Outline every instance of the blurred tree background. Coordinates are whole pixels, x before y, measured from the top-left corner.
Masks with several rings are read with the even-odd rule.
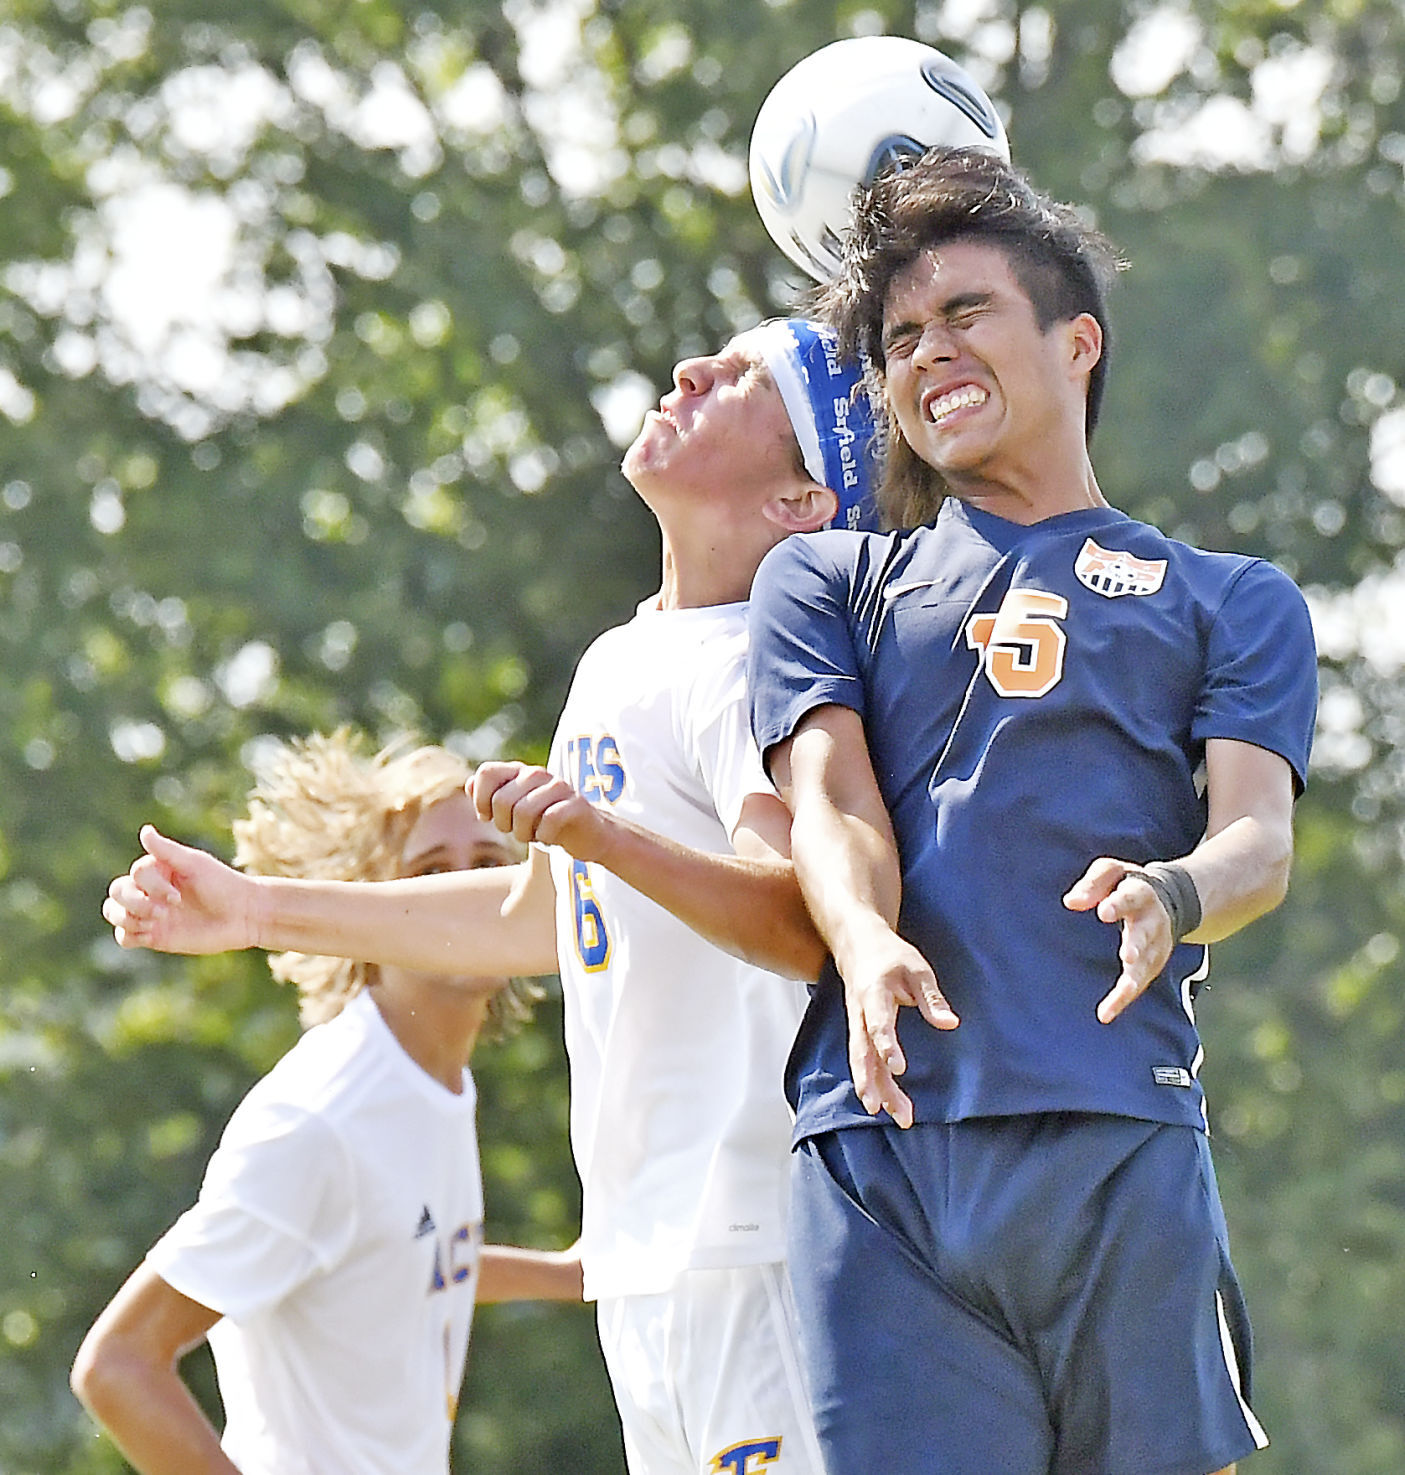
[[[1202,1009],[1222,1182],[1260,1341],[1257,1405],[1275,1441],[1257,1475],[1399,1475],[1405,1461],[1405,1060],[1401,974],[1405,617],[1405,21],[1397,0],[945,0],[941,3],[655,0],[160,0],[0,0],[0,1192],[0,1473],[87,1475],[125,1468],[67,1393],[68,1362],[95,1311],[189,1198],[228,1111],[295,1035],[294,1008],[255,955],[186,961],[116,951],[97,915],[107,878],[128,864],[143,819],[226,852],[260,739],[353,721],[380,738],[413,728],[475,755],[541,756],[575,656],[654,587],[657,538],[617,472],[618,456],[677,359],[792,303],[801,284],[759,228],[744,183],[748,126],[770,83],[798,57],[842,35],[889,30],[941,45],[973,70],[1004,110],[1017,159],[1053,193],[1085,203],[1134,263],[1117,292],[1115,365],[1095,457],[1111,500],[1179,535],[1272,557],[1309,590],[1325,664],[1315,780],[1299,810],[1299,861],[1287,906],[1222,949]],[[461,1470],[620,1472],[620,1441],[586,1310],[488,1307],[477,1325],[455,1454]],[[538,1029],[477,1059],[491,1234],[551,1246],[573,1238],[578,1192],[567,1154],[559,1011],[549,1006]]]

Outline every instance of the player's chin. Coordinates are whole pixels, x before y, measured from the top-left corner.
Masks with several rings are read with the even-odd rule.
[[[989,448],[983,437],[948,431],[934,430],[917,449],[917,454],[939,473],[956,477],[979,474],[989,462]]]
[[[625,451],[621,461],[621,468],[626,477],[632,481],[635,477],[647,474],[663,453],[660,443],[664,437],[659,427],[667,428],[664,422],[657,416],[651,413],[645,420],[634,440]]]

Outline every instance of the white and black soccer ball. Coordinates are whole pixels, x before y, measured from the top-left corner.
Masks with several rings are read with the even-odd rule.
[[[891,162],[917,156],[933,145],[985,147],[1007,159],[1010,151],[1003,124],[988,97],[968,73],[938,49],[900,36],[869,36],[836,41],[803,58],[777,81],[759,110],[750,139],[749,172],[753,198],[770,236],[791,260],[819,282],[828,281],[838,269],[841,237],[850,220],[852,194]]]

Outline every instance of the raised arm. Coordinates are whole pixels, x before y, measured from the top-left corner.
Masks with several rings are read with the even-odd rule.
[[[1294,793],[1292,769],[1281,756],[1249,743],[1214,738],[1206,743],[1208,817],[1205,837],[1187,856],[1166,859],[1180,868],[1193,886],[1201,918],[1179,934],[1188,941],[1209,943],[1223,939],[1280,904],[1286,893],[1293,849],[1292,818]],[[1110,1023],[1149,986],[1167,965],[1174,943],[1171,912],[1139,866],[1115,857],[1097,858],[1063,899],[1070,910],[1094,910],[1103,922],[1121,927],[1121,976],[1098,1006],[1098,1019]]]
[[[773,794],[757,793],[748,796],[732,839],[736,854],[707,853],[672,841],[592,804],[547,770],[518,763],[490,763],[479,766],[473,783],[479,814],[524,841],[558,845],[577,859],[601,865],[683,921],[711,943],[769,971],[813,982],[827,953],[806,908],[790,857],[789,813]]]
[[[954,1029],[959,1022],[925,957],[896,933],[902,884],[891,823],[873,772],[861,718],[846,706],[826,705],[807,713],[792,737],[771,750],[771,771],[793,814],[791,841],[800,888],[843,980],[849,1025],[850,1066],[858,1096],[871,1115],[885,1108],[900,1126],[912,1125],[912,1105],[895,1080],[907,1066],[896,1031],[899,1007],[916,1006],[929,1024],[940,1029]]]
[[[383,882],[347,882],[249,876],[224,864],[209,853],[175,842],[148,825],[140,832],[145,854],[112,883],[102,911],[120,945],[180,953],[209,953],[253,947],[347,958],[426,972],[444,972],[478,977],[533,976],[555,971],[553,888],[545,857],[537,852],[518,865],[451,872]]]
[[[99,1317],[81,1345],[70,1378],[75,1393],[141,1475],[239,1475],[234,1464],[222,1453],[218,1435],[177,1373],[180,1357],[203,1340],[219,1314],[179,1293],[145,1264],[135,1271]]]

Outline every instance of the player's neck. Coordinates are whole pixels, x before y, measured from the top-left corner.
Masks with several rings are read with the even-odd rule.
[[[660,590],[658,598],[659,607],[666,610],[709,607],[742,602],[749,599],[752,581],[766,547],[755,548],[721,537],[694,545],[671,539],[665,531]]]
[[[372,987],[371,998],[400,1047],[424,1072],[455,1095],[463,1091],[463,1073],[484,1020],[490,993],[473,991],[468,980],[458,982],[391,975]]]
[[[945,479],[949,490],[963,502],[982,511],[1020,525],[1028,525],[1065,513],[1108,506],[1091,467],[1085,456],[1076,467],[1071,467],[1066,474],[1050,474],[1042,467],[1029,474],[1019,467],[985,471],[947,473]]]

